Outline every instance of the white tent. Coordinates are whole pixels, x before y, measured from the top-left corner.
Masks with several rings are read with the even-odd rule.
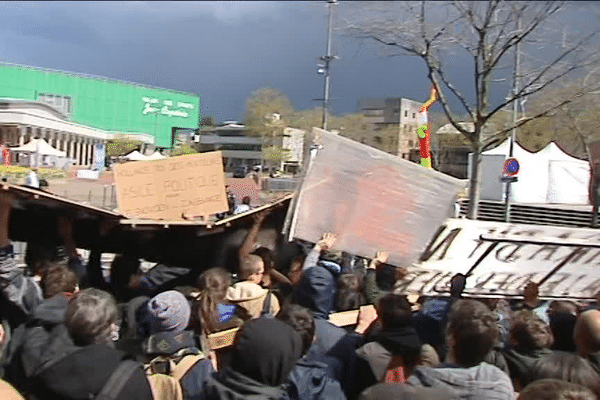
[[[148,157],[140,153],[140,152],[136,150],[124,156],[125,159],[132,161],[139,161],[148,160]]]
[[[43,156],[47,156],[66,157],[66,152],[56,149],[49,144],[43,139],[32,139],[26,144],[20,147],[12,148],[11,151],[19,151],[23,152],[36,153]]]
[[[513,152],[513,156],[519,161],[520,169],[517,182],[513,183],[511,189],[511,201],[518,203],[550,203],[573,204],[588,204],[588,188],[590,173],[588,162],[570,156],[565,153],[555,144],[551,143],[543,149],[535,153],[528,152],[515,142]],[[481,170],[486,170],[485,165],[500,155],[508,157],[510,142],[508,139],[497,147],[482,154],[482,162],[484,166]],[[489,169],[494,171],[482,179],[489,180],[490,186],[505,184],[498,182],[503,172],[497,168]],[[481,198],[502,201],[502,198],[490,198],[497,197],[498,190],[494,194],[482,192]]]
[[[158,160],[165,159],[166,157],[158,152],[159,151],[155,151],[155,152],[146,158],[149,160]]]

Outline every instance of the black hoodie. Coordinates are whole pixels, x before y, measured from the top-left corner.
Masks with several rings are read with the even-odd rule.
[[[113,372],[125,357],[125,353],[103,344],[81,347],[74,344],[63,322],[68,299],[63,295],[57,295],[41,303],[34,311],[32,320],[28,325],[25,339],[17,357],[21,363],[24,376],[26,380],[24,389],[29,392],[31,399],[50,400],[88,400],[100,391]],[[152,400],[152,394],[141,365],[139,370],[135,371],[117,398],[127,400]]]

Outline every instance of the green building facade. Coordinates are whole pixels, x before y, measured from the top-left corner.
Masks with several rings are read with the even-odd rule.
[[[75,123],[100,129],[113,133],[144,133],[153,136],[157,147],[169,147],[171,142],[172,127],[195,129],[199,127],[201,100],[197,95],[104,78],[88,76],[80,74],[0,63],[0,98],[39,101],[52,106],[65,115],[67,119]]]

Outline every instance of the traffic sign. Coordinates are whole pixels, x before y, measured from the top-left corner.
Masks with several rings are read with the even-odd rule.
[[[503,170],[504,176],[511,177],[515,177],[518,173],[520,169],[520,167],[519,163],[517,159],[512,157],[505,160],[503,167]]]

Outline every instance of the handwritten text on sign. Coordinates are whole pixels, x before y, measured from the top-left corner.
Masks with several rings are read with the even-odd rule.
[[[509,243],[500,242],[471,273],[467,280],[465,293],[484,295],[520,295],[526,284],[530,281],[539,282],[555,267],[577,250],[564,266],[544,282],[540,287],[540,296],[592,298],[600,289],[600,248],[582,246],[576,247],[545,244]],[[580,240],[592,243],[600,243],[600,232],[592,229],[498,223],[460,219],[450,219],[433,239],[421,257],[422,262],[419,267],[410,268],[411,274],[410,279],[406,279],[400,289],[430,294],[449,290],[450,278],[456,273],[467,273],[492,242],[480,240],[481,236],[506,237],[520,237],[534,241],[539,238],[552,238],[558,241]]]
[[[129,217],[162,218],[181,218],[182,214],[188,216],[210,214],[226,211],[228,208],[225,190],[223,168],[221,152],[206,153],[174,157],[165,160],[132,162],[115,166],[115,178],[119,211]]]

